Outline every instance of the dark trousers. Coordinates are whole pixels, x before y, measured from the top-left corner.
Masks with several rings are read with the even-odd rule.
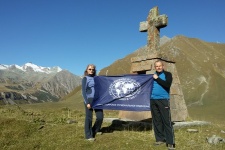
[[[95,134],[100,131],[103,120],[103,110],[101,109],[89,109],[86,107],[86,103],[85,105],[85,114],[86,112],[85,120],[85,124],[84,128],[85,132],[85,137],[86,139],[95,137]],[[93,111],[95,111],[96,116],[96,120],[93,127],[92,127]]]
[[[151,100],[151,108],[153,127],[156,140],[157,141],[165,141],[167,145],[168,144],[175,144],[174,130],[172,124],[171,120],[170,105],[170,101],[168,100]]]

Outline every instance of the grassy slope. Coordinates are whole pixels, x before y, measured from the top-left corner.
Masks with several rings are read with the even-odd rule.
[[[116,149],[123,150],[130,149],[132,150],[141,149],[145,150],[150,149],[161,150],[166,149],[164,145],[157,147],[153,146],[154,140],[154,135],[152,129],[147,127],[140,128],[140,125],[136,126],[129,125],[125,122],[115,125],[105,122],[103,124],[103,128],[106,132],[102,135],[98,135],[95,142],[93,143],[84,140],[84,114],[83,109],[79,108],[74,104],[74,100],[61,103],[44,103],[39,105],[35,104],[28,107],[27,105],[15,106],[5,106],[0,108],[0,128],[1,132],[0,139],[0,147],[3,149],[13,149],[24,150],[37,149],[72,150],[76,149],[81,150],[91,149],[95,150]],[[214,135],[214,134],[225,138],[225,134],[220,132],[220,131],[225,129],[225,125],[215,123],[209,126],[202,126],[190,127],[193,128],[198,129],[199,133],[187,133],[186,128],[176,129],[175,132],[177,149],[187,150],[192,149],[217,150],[221,150],[225,148],[225,144],[211,145],[205,142],[205,138]],[[104,113],[105,117],[117,117],[117,111],[105,111]],[[76,123],[68,124],[66,120],[73,120],[78,122]],[[51,107],[51,109],[47,108]]]
[[[223,91],[225,83],[225,66],[221,64],[225,64],[225,44],[208,43],[197,39],[182,37],[184,36],[178,36],[171,42],[166,44],[162,47],[162,51],[165,51],[169,57],[173,57],[176,61],[176,65],[180,79],[186,103],[188,106],[188,110],[190,115],[192,119],[196,119],[209,121],[214,122],[225,122],[225,118],[223,117],[225,104],[224,98],[225,94]]]

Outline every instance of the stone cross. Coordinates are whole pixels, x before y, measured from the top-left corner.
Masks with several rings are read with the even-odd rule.
[[[166,27],[167,26],[168,18],[166,15],[159,15],[159,11],[157,6],[156,6],[149,11],[149,14],[147,18],[147,21],[140,22],[140,26],[139,31],[142,32],[148,32],[147,45],[147,49],[145,50],[145,54],[142,54],[142,56],[135,57],[131,58],[132,65],[131,72],[138,72],[143,71],[150,70],[153,68],[148,68],[152,65],[152,61],[150,59],[159,57],[158,55],[160,54],[159,50],[160,38],[160,28]]]
[[[149,14],[147,18],[147,21],[140,22],[140,29],[139,27],[140,32],[148,32],[148,36],[147,43],[148,50],[147,52],[155,53],[159,50],[160,36],[160,28],[166,27],[167,26],[168,18],[166,15],[159,15],[159,12],[158,7],[153,7],[149,12]]]

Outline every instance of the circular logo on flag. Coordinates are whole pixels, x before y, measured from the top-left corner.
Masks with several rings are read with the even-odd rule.
[[[120,78],[122,79],[118,79],[114,81],[114,82],[110,84],[109,89],[109,93],[114,99],[123,100],[129,100],[134,98],[140,93],[141,89],[140,84],[134,80],[129,78]]]

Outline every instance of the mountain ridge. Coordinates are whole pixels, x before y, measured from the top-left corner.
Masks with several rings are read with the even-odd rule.
[[[77,76],[66,70],[64,70],[59,67],[42,67],[31,63],[27,63],[23,66],[13,65],[0,65],[0,104],[14,104],[27,103],[50,102],[54,102],[58,101],[63,97],[69,93],[74,89],[81,84],[81,77]]]
[[[20,66],[16,64],[10,65],[0,64],[0,70],[11,70],[18,69],[25,72],[29,71],[40,72],[48,74],[51,73],[56,73],[61,71],[63,70],[59,67],[58,66],[54,67],[46,67],[38,66],[30,62],[28,63],[23,64],[25,65]]]

